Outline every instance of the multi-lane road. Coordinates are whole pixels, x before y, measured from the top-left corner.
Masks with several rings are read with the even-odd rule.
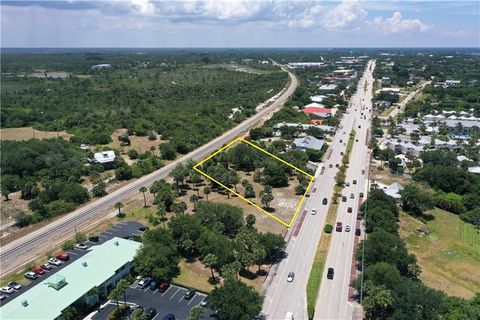
[[[125,186],[108,195],[72,212],[57,220],[27,235],[8,243],[0,248],[0,267],[3,276],[23,268],[24,265],[30,261],[54,248],[63,241],[73,236],[75,230],[79,231],[83,228],[97,224],[112,210],[115,203],[123,201],[137,194],[140,187],[151,185],[154,181],[167,177],[170,172],[177,164],[185,162],[189,159],[199,160],[251,128],[257,123],[262,120],[283,105],[293,93],[297,86],[297,77],[286,68],[281,66],[284,71],[288,72],[290,79],[289,85],[273,98],[273,102],[243,122],[206,144],[160,169]]]
[[[335,164],[340,164],[343,156],[340,152],[345,152],[351,129],[356,129],[358,142],[354,143],[348,171],[348,178],[352,179],[352,172],[358,170],[352,168],[365,168],[367,163],[364,155],[367,151],[366,136],[369,125],[371,113],[361,109],[368,105],[371,110],[371,93],[373,82],[374,61],[369,61],[363,76],[359,81],[357,92],[352,96],[348,111],[344,116],[336,134],[327,153],[327,158],[322,165],[326,169],[317,171],[310,196],[304,205],[303,213],[299,215],[298,223],[289,231],[291,237],[286,249],[287,256],[279,265],[272,281],[266,289],[264,303],[262,312],[267,315],[269,319],[285,319],[286,314],[291,312],[295,319],[307,319],[306,286],[317,248],[323,229],[329,205],[322,205],[324,197],[330,203],[335,183],[335,176],[338,171]],[[340,282],[341,277],[349,280],[350,271],[339,268],[336,272],[334,280],[339,287],[333,289],[329,294],[338,296],[330,300],[337,305],[327,313],[322,309],[316,309],[315,318],[336,319],[350,319],[343,310],[347,308],[347,296],[344,292],[343,286],[344,282]],[[346,249],[349,244],[337,241],[338,235],[333,233],[332,241],[326,267],[331,263],[333,252],[339,252],[345,261],[350,260],[353,249],[353,241],[350,249]],[[358,178],[359,182],[351,188],[351,192],[356,192],[355,201],[357,201],[358,191],[364,182]],[[287,276],[289,272],[295,272],[295,278],[293,282],[287,282]],[[344,237],[354,238],[354,229]],[[322,289],[328,281],[324,275],[322,279]],[[317,209],[316,214],[312,214],[312,209]],[[368,84],[365,91],[365,80]],[[306,215],[302,220],[302,214]],[[347,221],[354,226],[353,222]],[[343,276],[344,271],[347,275]]]

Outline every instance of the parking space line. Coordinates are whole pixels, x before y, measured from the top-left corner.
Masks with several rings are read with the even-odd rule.
[[[172,287],[173,289],[173,285],[169,287],[162,295],[163,297]]]
[[[152,293],[154,294],[159,290],[157,289]]]
[[[149,289],[148,285],[145,289],[145,290],[142,291],[145,292]]]
[[[108,234],[112,235],[114,234],[108,231],[107,231],[102,232]]]
[[[158,313],[151,319],[153,320],[159,316],[159,313]]]
[[[71,251],[66,252],[69,254],[77,255],[79,254]]]
[[[116,227],[112,227],[108,230],[120,231],[121,230],[114,228]],[[117,227],[122,228],[121,226],[117,226]]]
[[[190,300],[187,304],[188,305],[195,299],[196,295],[196,293]]]
[[[178,292],[179,290],[180,292],[180,287],[170,298],[169,300],[171,300]]]
[[[101,235],[99,235],[99,238],[107,238],[107,236]]]
[[[180,303],[183,298],[183,296],[181,296],[181,297],[178,301],[178,303],[179,301]]]
[[[130,235],[141,236],[144,234],[140,233],[133,233]]]
[[[125,222],[120,222],[118,223],[117,224],[117,225],[121,225],[125,226],[129,223]]]

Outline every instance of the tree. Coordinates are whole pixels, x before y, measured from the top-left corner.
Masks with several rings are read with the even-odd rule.
[[[115,205],[115,208],[119,209],[118,210],[118,215],[119,217],[122,216],[122,211],[120,210],[124,207],[123,203],[119,202],[118,201]]]
[[[203,189],[203,191],[206,196],[207,202],[208,200],[208,196],[211,192],[211,188],[207,186]]]
[[[197,240],[201,234],[203,229],[197,216],[193,215],[179,215],[171,219],[169,223],[169,231],[171,229],[172,237],[177,244],[177,248],[185,255],[193,256],[196,252],[195,244]]]
[[[78,319],[79,315],[75,307],[71,306],[67,306],[61,313],[62,319],[67,320],[74,320]]]
[[[92,195],[95,197],[101,197],[106,195],[107,194],[106,189],[107,186],[105,182],[104,183],[103,181],[99,183],[92,188]]]
[[[124,300],[124,304],[125,308],[127,306],[126,295],[126,290],[129,286],[129,284],[127,280],[126,279],[122,279],[117,283],[116,287],[121,293],[123,296]]]
[[[196,189],[198,198],[200,196],[199,193],[199,188],[195,186],[202,182],[202,178],[201,177],[198,173],[194,172],[193,171],[190,175],[190,179],[191,179],[193,185],[193,189]]]
[[[175,144],[174,144],[170,142],[166,143],[163,143],[159,145],[159,150],[161,154],[163,160],[174,160],[176,157],[176,148]]]
[[[218,311],[217,316],[220,320],[236,319],[237,320],[249,320],[255,318],[259,313],[261,311],[263,300],[257,292],[251,287],[237,280],[227,278],[222,286],[215,288],[209,298],[209,305],[211,309]]]
[[[148,320],[148,318],[146,312],[144,308],[138,308],[134,310],[131,316],[131,320]]]
[[[120,300],[122,296],[122,292],[117,288],[115,288],[109,293],[108,297],[110,300],[114,300],[116,302],[117,308],[117,312],[121,311],[120,310],[119,300]]]
[[[404,210],[414,215],[418,216],[423,214],[426,210],[433,209],[434,203],[432,195],[420,189],[417,185],[413,184],[409,184],[402,190],[400,192],[402,199],[402,206]]]
[[[233,242],[226,236],[217,231],[203,229],[199,237],[196,242],[196,246],[200,254],[201,259],[205,258],[208,254],[212,254],[217,258],[216,268],[217,270],[221,269],[225,265],[232,262],[234,260],[233,256],[234,246]]]
[[[190,311],[187,320],[202,320],[205,315],[203,307],[199,305],[195,305]]]
[[[391,308],[395,301],[394,297],[391,291],[384,286],[375,286],[366,286],[365,291],[367,295],[365,299],[364,304],[367,314],[367,318],[380,319],[385,319],[390,312]]]
[[[244,196],[248,199],[255,198],[256,195],[252,184],[248,183],[245,188]]]
[[[192,202],[194,206],[194,209],[192,210],[196,211],[196,205],[199,200],[199,197],[196,195],[191,195],[190,200],[190,202]]]
[[[242,228],[238,234],[235,240],[236,246],[236,255],[237,261],[239,261],[244,269],[248,269],[248,267],[256,263],[260,266],[260,262],[265,258],[266,253],[259,240],[258,233],[254,230],[247,228]]]
[[[256,218],[255,215],[251,214],[249,214],[248,216],[247,214],[246,220],[246,224],[248,228],[253,229],[256,222]]]
[[[265,161],[263,173],[264,181],[265,184],[274,187],[288,187],[288,180],[289,176],[288,171],[283,165],[279,163],[275,160],[267,159],[269,160]]]
[[[222,233],[230,237],[234,237],[237,233],[244,223],[242,210],[240,208],[229,205],[228,204],[199,201],[197,205],[197,211],[196,215],[205,227],[215,231],[219,227]]]
[[[166,209],[164,204],[163,203],[159,203],[157,206],[157,210],[156,212],[159,217],[161,224],[162,222],[165,229],[165,222],[167,221],[166,214]]]
[[[178,188],[179,187],[182,185],[184,185],[185,178],[186,178],[188,174],[188,170],[186,168],[183,164],[179,163],[172,171],[170,175],[172,176]]]
[[[177,215],[182,214],[187,210],[187,204],[184,202],[179,202],[177,203],[173,203],[172,205],[172,209]]]
[[[144,208],[148,207],[147,206],[146,197],[145,193],[147,190],[148,189],[144,186],[143,186],[139,188],[139,193],[140,191],[143,195],[144,201]]]
[[[161,187],[161,185],[160,181],[154,181],[150,187],[149,190],[149,192],[153,194],[155,200],[155,198],[156,194],[160,191]]]
[[[205,266],[211,269],[211,279],[214,280],[215,280],[214,271],[213,271],[216,266],[217,266],[218,261],[217,257],[213,254],[209,253],[211,254],[208,254],[204,257],[203,262]]]
[[[266,193],[263,191],[260,192],[261,201],[264,207],[265,208],[269,208],[270,203],[274,200],[274,198],[273,194],[269,193]]]

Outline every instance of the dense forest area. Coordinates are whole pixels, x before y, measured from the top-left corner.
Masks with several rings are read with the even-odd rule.
[[[219,66],[212,66],[213,54],[197,60],[187,53],[167,56],[134,55],[118,56],[100,53],[92,60],[84,59],[73,63],[73,68],[64,68],[69,59],[62,55],[49,56],[52,61],[59,60],[57,64],[51,63],[49,70],[73,72],[77,70],[82,73],[83,77],[72,76],[62,80],[45,79],[2,74],[2,104],[1,127],[20,127],[33,125],[40,130],[65,130],[75,135],[73,141],[94,144],[105,144],[110,142],[112,131],[118,128],[124,128],[142,137],[153,131],[178,146],[179,152],[185,153],[219,135],[239,121],[253,114],[257,105],[285,87],[288,76],[277,69],[261,74],[231,71]],[[13,65],[18,73],[21,68],[28,73],[27,64],[37,69],[49,67],[41,55],[33,57],[28,55],[14,56],[5,55],[4,65]],[[90,70],[91,66],[98,62],[111,64],[112,68],[101,70]],[[234,108],[243,108],[242,112],[232,119],[228,119]],[[75,61],[75,56],[66,56]]]

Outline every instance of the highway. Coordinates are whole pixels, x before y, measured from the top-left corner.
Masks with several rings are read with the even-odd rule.
[[[369,72],[366,78],[368,86],[366,92],[361,95],[355,97],[354,105],[360,106],[355,113],[355,130],[358,143],[354,143],[351,154],[349,166],[346,173],[346,180],[350,185],[343,188],[342,195],[348,197],[346,202],[340,201],[337,212],[337,222],[342,222],[344,229],[340,232],[334,231],[331,240],[321,284],[320,292],[314,309],[322,311],[315,314],[315,319],[353,319],[353,305],[348,302],[349,288],[351,278],[352,258],[354,254],[355,234],[356,223],[360,226],[360,222],[356,218],[362,199],[358,196],[361,191],[367,196],[369,154],[367,132],[370,127],[372,112],[372,90],[374,78]],[[333,280],[327,280],[326,275],[329,267],[334,267],[335,273]],[[351,229],[349,233],[344,230],[347,224]],[[348,207],[352,207],[352,213],[347,212]],[[357,184],[352,184],[355,179]],[[354,199],[350,198],[353,193]]]
[[[144,186],[148,187],[155,181],[167,177],[170,172],[177,164],[185,162],[189,159],[199,160],[251,128],[257,123],[279,109],[293,93],[297,86],[297,77],[285,67],[280,67],[289,74],[290,80],[289,86],[274,96],[274,102],[257,113],[215,139],[160,169],[150,174],[140,178],[117,190],[70,213],[47,225],[5,245],[0,248],[0,264],[2,277],[23,268],[30,261],[54,248],[64,241],[73,237],[75,230],[80,231],[86,228],[99,224],[104,217],[113,210],[115,203],[124,201],[137,194],[140,187]]]
[[[352,96],[347,113],[343,117],[335,136],[327,153],[327,157],[323,164],[326,170],[317,169],[316,177],[310,196],[304,205],[305,218],[302,225],[295,225],[289,232],[291,236],[286,249],[287,257],[279,265],[272,283],[266,288],[264,304],[262,312],[267,315],[268,319],[284,319],[288,312],[292,312],[295,319],[308,319],[306,297],[306,287],[318,244],[323,231],[328,209],[328,205],[322,205],[323,198],[327,198],[330,205],[335,183],[335,176],[338,171],[336,164],[341,165],[342,156],[340,152],[345,152],[350,132],[354,128],[360,134],[356,136],[359,141],[354,143],[354,150],[366,149],[365,142],[365,136],[368,120],[362,120],[361,110],[364,103],[363,99],[370,104],[371,93],[374,61],[369,61],[364,75],[359,81],[356,93]],[[325,314],[324,309],[316,309],[318,317],[328,316],[332,319],[344,319],[343,317],[333,313]],[[366,166],[366,162],[357,160],[358,154],[351,154],[351,166],[355,164]],[[331,246],[330,252],[341,250],[343,255],[345,255],[340,243],[340,248],[335,246],[339,245],[335,241]],[[289,272],[295,272],[295,278],[293,282],[287,282],[287,276]],[[366,94],[364,90],[365,78],[370,83]],[[336,300],[336,304],[347,305],[346,295],[344,301]],[[318,209],[315,215],[310,213],[313,208]],[[337,273],[337,278],[342,278],[340,269]],[[338,294],[339,288],[329,294]],[[325,274],[322,280],[322,284],[327,281]],[[354,232],[350,232],[350,236],[354,237]],[[361,122],[361,129],[357,128]]]

